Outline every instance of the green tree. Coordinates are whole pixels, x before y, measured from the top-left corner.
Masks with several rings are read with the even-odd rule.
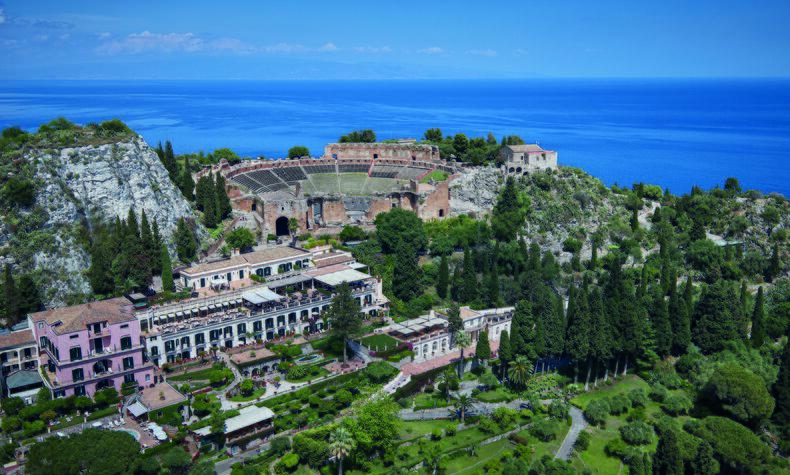
[[[191,464],[191,459],[188,452],[186,452],[182,447],[174,447],[163,454],[161,458],[161,463],[163,468],[167,469],[168,473],[173,474],[187,475]]]
[[[442,385],[444,389],[445,397],[446,400],[449,404],[450,396],[450,387],[457,379],[457,375],[453,369],[449,365],[439,376],[437,379],[438,384]]]
[[[174,290],[174,282],[173,278],[172,265],[170,257],[169,252],[166,246],[162,245],[160,253],[162,272],[161,276],[162,278],[162,287],[164,291],[169,292]]]
[[[418,264],[418,257],[414,248],[410,246],[403,240],[396,244],[393,274],[393,291],[396,297],[404,301],[409,301],[423,292],[419,284],[422,279],[422,271]]]
[[[790,344],[785,344],[781,354],[777,379],[772,388],[772,392],[775,398],[775,409],[773,418],[779,424],[783,426],[790,425]]]
[[[330,452],[338,462],[338,474],[343,475],[343,470],[342,465],[343,461],[354,449],[356,444],[350,432],[345,427],[339,427],[330,435]]]
[[[715,458],[713,449],[709,443],[703,440],[698,446],[696,454],[692,463],[692,472],[696,475],[715,475],[719,473],[720,467],[718,462]]]
[[[66,438],[50,437],[41,442],[31,445],[24,473],[34,475],[68,475],[82,473],[117,475],[132,473],[140,452],[139,443],[127,433],[116,431],[102,431],[90,428],[78,434],[73,434]]]
[[[656,290],[653,294],[649,314],[651,323],[656,335],[656,352],[663,358],[667,357],[670,353],[673,341],[671,324],[668,311],[667,302],[664,297],[664,293],[660,288],[656,288]]]
[[[195,183],[192,174],[191,166],[188,154],[185,158],[184,165],[180,182],[180,188],[183,194],[188,201],[194,201],[195,198],[194,193],[195,187]]]
[[[345,418],[342,423],[352,433],[357,445],[358,450],[363,453],[372,453],[379,450],[387,451],[391,450],[398,439],[401,422],[399,415],[401,407],[389,397],[376,397],[363,404],[356,409],[356,418]]]
[[[708,354],[719,351],[724,348],[725,342],[739,339],[742,333],[741,328],[744,322],[742,306],[735,291],[734,293],[732,287],[727,281],[719,281],[707,287],[695,308],[693,320],[695,324],[692,330],[692,340],[704,354]]]
[[[401,208],[395,208],[388,212],[378,214],[374,221],[376,228],[376,234],[382,249],[382,252],[386,254],[394,254],[398,243],[402,241],[415,252],[425,248],[426,243],[426,239],[422,221],[415,213]]]
[[[255,236],[249,228],[245,227],[238,227],[229,232],[225,237],[225,242],[232,248],[243,250],[251,248],[256,244]]]
[[[494,235],[497,239],[505,242],[509,242],[515,239],[517,234],[524,222],[525,216],[521,209],[521,207],[515,181],[512,176],[508,176],[505,185],[500,194],[492,212],[491,222]]]
[[[578,368],[579,362],[590,359],[592,355],[591,346],[592,324],[588,299],[586,289],[583,288],[575,291],[575,300],[572,307],[569,300],[568,317],[568,325],[566,341],[567,353],[576,362],[576,369],[574,379],[576,383],[578,376]],[[585,390],[589,389],[589,370],[587,380],[585,384]]]
[[[656,475],[683,475],[684,472],[683,461],[678,441],[677,434],[672,430],[666,430],[660,437],[656,451],[653,457],[653,473]]]
[[[768,282],[772,282],[776,277],[778,277],[781,271],[781,262],[779,250],[779,244],[775,242],[773,249],[772,255],[770,260],[766,272],[766,277]]]
[[[472,257],[468,247],[464,249],[463,270],[463,293],[462,298],[465,303],[476,301],[478,294],[478,289],[479,285],[476,274]]]
[[[501,370],[501,374],[500,376],[503,380],[507,374],[507,368],[510,361],[512,361],[513,356],[510,344],[510,337],[507,331],[503,330],[500,334],[499,341],[499,346],[498,353],[500,362]]]
[[[3,297],[4,317],[12,324],[16,323],[21,319],[20,310],[20,305],[18,292],[16,287],[16,283],[12,273],[11,265],[7,263],[4,268],[3,291]]]
[[[752,316],[751,345],[755,348],[759,348],[764,344],[766,337],[766,328],[764,302],[763,287],[760,285],[755,302]]]
[[[449,280],[449,266],[448,259],[446,255],[442,255],[440,262],[439,270],[436,282],[436,291],[438,296],[443,299],[447,297],[447,293]]]
[[[424,132],[423,139],[428,142],[437,143],[441,143],[443,140],[443,134],[440,128],[430,128]]]
[[[491,357],[491,350],[489,340],[488,332],[484,330],[485,331],[480,332],[478,340],[476,344],[475,352],[475,356],[481,361],[482,361],[484,366],[486,366],[487,362]]]
[[[217,173],[215,179],[215,191],[218,201],[218,207],[217,211],[218,217],[218,221],[222,221],[230,215],[232,211],[232,207],[230,199],[227,192],[225,179],[221,173]]]
[[[165,144],[163,163],[170,176],[171,180],[175,183],[177,180],[178,167],[173,149],[172,143],[168,140]]]
[[[455,406],[460,415],[461,423],[464,423],[465,416],[470,410],[474,409],[476,403],[476,399],[470,395],[466,394],[462,394],[458,396],[456,401]]]
[[[455,335],[454,342],[455,346],[460,349],[459,372],[459,377],[463,378],[465,361],[464,355],[465,349],[471,345],[471,341],[467,333],[462,331]]]
[[[714,404],[733,416],[736,420],[756,428],[771,415],[774,409],[774,402],[765,386],[763,379],[736,363],[727,363],[717,368],[709,379],[705,388],[705,392]]]
[[[353,131],[340,137],[339,139],[339,143],[376,143],[376,135],[374,131],[370,129],[361,130]]]
[[[175,235],[176,247],[179,260],[188,264],[195,260],[197,249],[197,243],[191,229],[184,218],[179,218]]]
[[[310,158],[310,153],[308,148],[304,146],[292,146],[288,151],[288,159],[305,158]]]
[[[334,335],[342,339],[343,343],[343,362],[347,362],[347,348],[348,340],[358,334],[361,328],[360,306],[358,300],[353,297],[350,286],[346,283],[342,283],[335,289],[336,294],[329,308],[326,313],[326,318],[330,323],[331,330]]]
[[[524,356],[520,354],[510,365],[508,373],[509,380],[517,387],[524,387],[528,381],[530,376],[532,373],[532,363]]]

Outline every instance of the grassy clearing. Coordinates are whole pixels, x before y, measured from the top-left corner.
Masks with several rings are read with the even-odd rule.
[[[457,425],[455,422],[443,420],[428,420],[424,421],[404,421],[401,428],[400,435],[401,440],[411,440],[426,435],[431,434],[434,429],[438,428],[442,430],[445,430],[450,427]]]
[[[266,393],[266,389],[264,386],[263,388],[259,388],[255,390],[252,394],[248,396],[244,396],[240,394],[234,396],[228,399],[234,402],[244,402],[254,400]]]
[[[382,351],[391,350],[398,345],[398,341],[386,334],[377,334],[366,337],[361,340],[362,345],[373,351]]]
[[[214,370],[210,367],[191,372],[184,373],[180,373],[175,375],[170,375],[166,377],[170,381],[179,381],[202,380],[208,380],[211,374]]]
[[[484,402],[492,403],[499,402],[509,402],[515,400],[517,397],[517,395],[503,387],[498,387],[492,390],[480,392],[476,397],[479,401]]]
[[[570,401],[572,404],[584,410],[591,401],[609,396],[613,396],[619,394],[623,394],[627,395],[631,390],[639,388],[643,389],[647,395],[650,390],[649,384],[635,375],[630,375],[622,379],[616,381],[610,385],[599,383],[598,388],[578,395]]]
[[[477,473],[481,470],[483,465],[490,461],[501,457],[503,452],[511,449],[515,446],[509,439],[504,439],[479,448],[476,456],[465,455],[455,458],[448,462],[447,469],[447,473],[460,474],[468,474]]]
[[[435,170],[423,177],[420,181],[422,183],[427,183],[431,180],[438,182],[444,181],[449,177],[449,173],[439,170]]]
[[[416,395],[414,399],[415,405],[415,410],[419,410],[446,407],[448,406],[447,402],[443,394],[436,392],[432,393],[420,393]]]

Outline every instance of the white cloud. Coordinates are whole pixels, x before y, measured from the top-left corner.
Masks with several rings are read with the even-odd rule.
[[[298,53],[307,51],[307,48],[300,44],[278,43],[278,44],[267,46],[260,48],[260,51],[267,53],[276,53],[283,54]]]
[[[202,51],[205,46],[204,41],[192,33],[168,33],[164,34],[160,33],[153,33],[147,30],[140,33],[129,34],[123,39],[106,42],[100,45],[97,50],[99,53],[113,55],[113,54],[128,53],[135,54],[154,51],[170,53],[171,52],[195,52]]]
[[[333,43],[332,42],[328,42],[318,48],[318,51],[323,52],[333,52],[338,50],[337,46]]]
[[[109,32],[98,32],[100,33],[96,33],[96,37],[100,39],[106,39],[111,37],[113,35]]]
[[[429,47],[418,50],[418,53],[425,54],[440,54],[444,53],[444,51],[441,47],[435,46],[431,47]]]
[[[526,49],[520,48],[516,48],[518,49],[514,50],[514,53],[519,56],[524,56],[529,54],[529,53]]]
[[[497,51],[490,49],[474,49],[466,51],[468,54],[475,55],[479,56],[492,57],[497,55]]]
[[[364,54],[380,54],[391,53],[392,49],[388,46],[379,47],[363,46],[358,46],[353,48],[353,52]]]
[[[5,23],[6,19],[4,8],[0,7],[0,24],[1,24]]]

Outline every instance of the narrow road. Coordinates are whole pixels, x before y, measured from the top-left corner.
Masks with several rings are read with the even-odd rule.
[[[572,420],[572,424],[570,429],[558,450],[555,457],[567,461],[570,457],[574,445],[579,435],[588,425],[581,410],[571,405],[570,412]]]
[[[216,462],[214,468],[216,474],[221,475],[225,475],[230,474],[233,465],[248,459],[255,457],[269,449],[270,443],[266,443],[262,444],[255,448],[247,451],[238,453],[232,457]]]
[[[447,407],[436,408],[423,410],[417,410],[405,409],[400,411],[399,415],[401,419],[412,421],[419,420],[442,419],[450,419],[455,418],[456,410],[451,401],[451,405]],[[526,401],[518,399],[508,403],[475,403],[472,410],[478,414],[490,415],[497,407],[504,406],[512,409],[519,410],[519,405]]]

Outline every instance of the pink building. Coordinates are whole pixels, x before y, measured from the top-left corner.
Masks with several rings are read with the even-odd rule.
[[[93,395],[97,390],[112,386],[120,391],[123,385],[136,386],[151,386],[154,381],[152,364],[145,359],[140,337],[140,327],[130,302],[123,297],[74,306],[54,309],[31,314],[29,318],[39,349],[45,384],[53,391],[53,397],[62,397],[74,395]]]

